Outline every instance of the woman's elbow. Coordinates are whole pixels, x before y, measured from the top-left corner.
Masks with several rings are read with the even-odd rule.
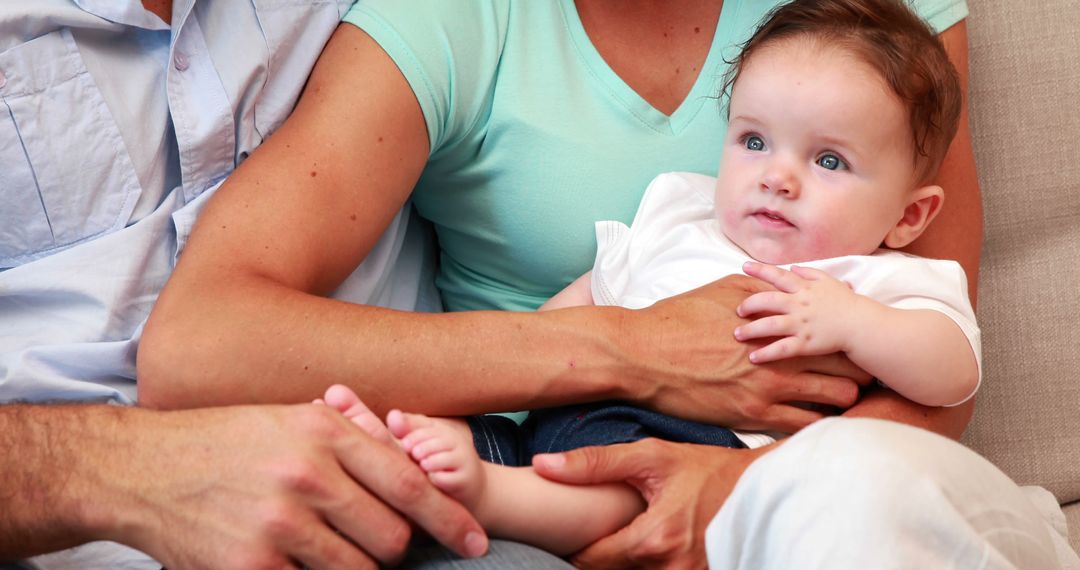
[[[182,331],[157,314],[153,314],[146,324],[138,346],[136,358],[136,367],[138,402],[140,406],[157,409],[177,409],[194,407],[198,405],[192,397],[198,392],[194,387],[186,387],[185,371],[192,365],[192,355],[184,348],[194,344],[184,340]]]

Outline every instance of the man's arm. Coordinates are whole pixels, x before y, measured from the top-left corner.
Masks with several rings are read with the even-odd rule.
[[[487,546],[482,529],[462,507],[432,487],[423,473],[399,450],[375,441],[328,407],[311,405],[221,408],[180,412],[158,412],[127,407],[70,405],[46,406],[14,405],[0,407],[0,513],[0,559],[16,559],[96,540],[113,540],[140,549],[168,567],[187,568],[236,567],[291,567],[298,562],[311,567],[375,567],[375,561],[392,562],[401,558],[410,539],[409,517],[461,555],[480,555]]]
[[[0,519],[0,559],[13,559],[33,554],[63,549],[89,541],[95,536],[89,516],[83,512],[85,505],[76,499],[80,491],[71,488],[70,483],[78,480],[76,454],[70,447],[78,446],[87,449],[95,449],[96,438],[81,439],[69,426],[59,427],[59,419],[52,409],[43,414],[44,408],[18,405],[0,407],[0,447],[5,459],[0,464],[0,478],[5,482],[0,489],[0,506],[5,514]],[[88,433],[95,434],[94,426],[100,422],[88,419]]]

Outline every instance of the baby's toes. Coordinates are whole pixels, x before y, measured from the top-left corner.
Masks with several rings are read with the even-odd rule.
[[[437,471],[429,473],[429,479],[434,485],[445,493],[456,498],[468,488],[466,477],[463,472],[455,470],[456,471]]]
[[[411,433],[419,429],[431,426],[432,422],[430,418],[421,414],[414,414],[402,412],[401,410],[395,409],[388,412],[386,424],[393,435],[399,439],[403,439]]]
[[[322,398],[316,399],[313,403],[326,405],[335,409],[374,438],[387,443],[392,443],[393,439],[385,425],[379,419],[359,398],[353,390],[340,384],[329,387]]]
[[[422,459],[418,460],[420,467],[425,471],[429,473],[445,471],[453,471],[460,470],[462,466],[462,462],[459,455],[450,451],[441,450],[443,451],[433,451]]]
[[[433,439],[442,439],[439,431],[428,428],[421,428],[410,432],[400,440],[402,448],[411,454],[415,448]]]
[[[358,403],[362,410],[367,410],[355,392],[351,389],[343,385],[337,384],[328,387],[322,399],[326,404],[336,409],[340,412],[347,415]]]
[[[453,443],[444,438],[432,437],[420,442],[415,443],[409,451],[410,455],[417,461],[421,461],[435,454],[451,451],[455,449]]]

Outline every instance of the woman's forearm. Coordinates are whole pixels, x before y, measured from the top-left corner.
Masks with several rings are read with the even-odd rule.
[[[200,302],[173,310],[171,297],[163,296],[154,314],[169,315],[168,327],[149,322],[139,352],[140,402],[147,406],[179,408],[238,403],[310,401],[335,382],[351,387],[378,413],[406,405],[410,410],[430,414],[455,415],[540,407],[553,404],[625,396],[615,389],[626,349],[618,330],[626,309],[592,307],[587,313],[574,309],[552,313],[477,312],[437,314],[412,313],[353,304],[296,291],[265,279],[253,278],[225,287],[207,285],[199,295]],[[431,390],[436,384],[448,389]]]
[[[873,388],[859,402],[844,413],[844,417],[867,417],[894,421],[925,429],[953,439],[959,440],[971,419],[974,408],[974,398],[954,407],[929,407],[920,405],[909,400],[890,390],[883,388]]]
[[[795,399],[847,408],[857,399],[857,383],[840,375],[857,373],[848,361],[834,357],[794,360],[770,366],[752,366],[741,343],[733,342],[731,331],[739,320],[733,309],[746,297],[754,279],[731,278],[637,311],[614,307],[580,307],[534,313],[484,312],[417,314],[349,304],[319,297],[255,278],[226,286],[212,280],[200,286],[196,304],[165,291],[146,329],[139,350],[140,401],[145,405],[173,408],[244,402],[309,401],[335,382],[350,386],[378,413],[397,406],[431,414],[452,415],[531,408],[581,401],[624,399],[677,416],[742,428],[796,431],[820,416],[786,402]]]

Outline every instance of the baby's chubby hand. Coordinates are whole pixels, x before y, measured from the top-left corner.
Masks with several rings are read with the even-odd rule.
[[[799,356],[822,355],[845,351],[854,331],[862,330],[857,326],[863,298],[855,293],[847,283],[836,279],[821,270],[793,265],[789,271],[772,265],[750,261],[743,265],[744,273],[769,283],[778,290],[757,293],[747,298],[737,309],[737,314],[744,318],[759,315],[756,319],[735,329],[735,338],[740,341],[777,337],[775,341],[751,353],[748,358],[756,364]]]

